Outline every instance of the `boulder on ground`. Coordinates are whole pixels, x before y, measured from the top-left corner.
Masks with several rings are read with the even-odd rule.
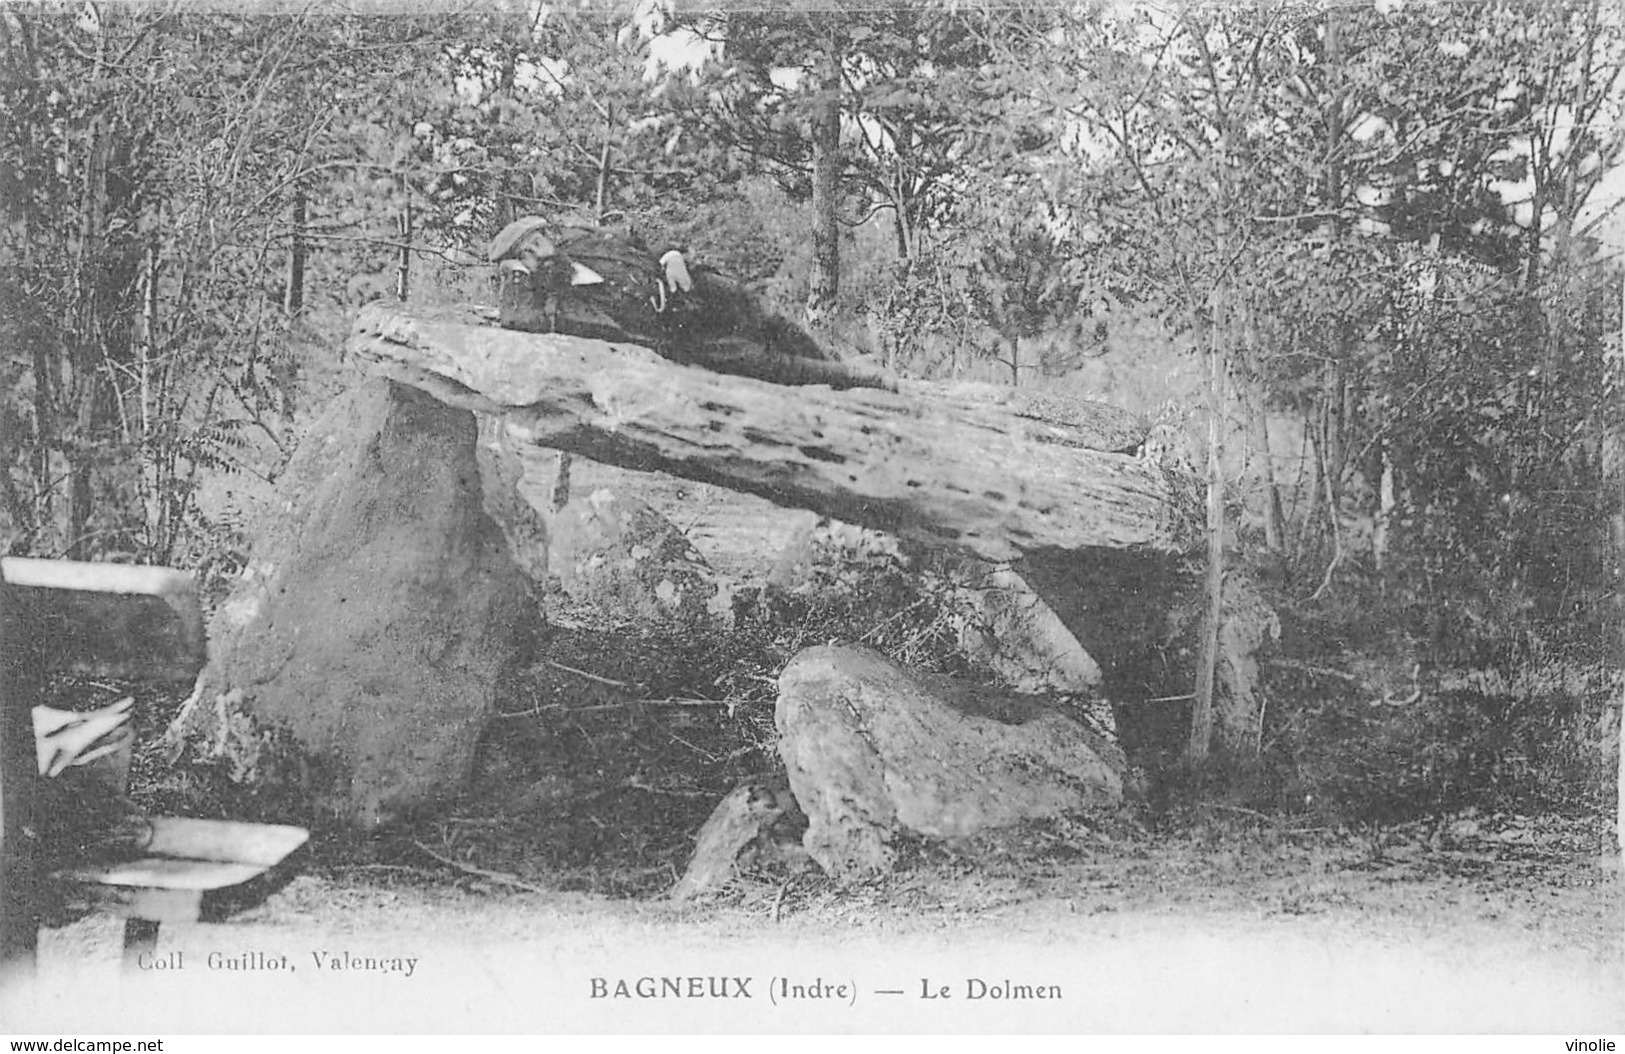
[[[807,866],[805,852],[794,844],[794,832],[799,832],[797,821],[805,822],[788,787],[758,780],[743,782],[721,800],[696,837],[696,847],[685,873],[669,892],[670,899],[682,901],[724,888],[739,874],[748,870],[771,870],[778,864],[784,869]]]
[[[781,675],[776,720],[791,789],[810,821],[803,845],[824,870],[841,880],[888,869],[894,858],[893,840],[902,832],[947,839],[1076,810],[1115,807],[1121,803],[1126,760],[1115,744],[1035,700],[901,667],[868,649],[823,645],[798,653]]]
[[[623,496],[608,488],[601,488],[573,500],[551,520],[549,567],[563,591],[577,601],[644,622],[704,623],[722,613],[717,611],[719,580],[702,556],[671,522],[641,501]]]
[[[235,777],[296,783],[318,811],[365,829],[421,812],[460,792],[471,773],[477,740],[493,710],[498,677],[518,660],[532,616],[527,579],[512,563],[500,531],[483,510],[474,418],[407,387],[378,379],[337,398],[306,435],[278,484],[276,514],[263,521],[248,567],[211,624],[211,658],[195,690],[165,736],[172,762],[189,750],[201,760],[226,762]],[[284,769],[263,747],[274,739],[295,755]]]

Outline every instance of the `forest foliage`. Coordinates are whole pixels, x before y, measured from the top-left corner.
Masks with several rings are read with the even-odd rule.
[[[1209,5],[852,2],[794,8],[488,2],[377,13],[336,4],[212,11],[177,3],[13,3],[0,8],[0,539],[10,553],[147,561],[203,568],[239,558],[243,513],[206,495],[212,480],[274,476],[302,421],[329,395],[348,318],[368,299],[486,300],[485,241],[511,218],[534,211],[630,225],[652,244],[679,246],[733,273],[785,308],[808,309],[825,340],[909,375],[1041,384],[1128,401],[1207,468],[1221,558],[1259,572],[1308,627],[1305,666],[1331,652],[1417,655],[1442,668],[1616,667],[1622,475],[1620,182],[1625,119],[1625,26],[1609,0]]]

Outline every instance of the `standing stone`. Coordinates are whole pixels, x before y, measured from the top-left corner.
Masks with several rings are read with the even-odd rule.
[[[483,510],[473,415],[381,379],[337,398],[302,442],[279,482],[275,514],[258,526],[249,567],[211,624],[211,658],[192,696],[165,735],[172,762],[189,749],[199,760],[228,762],[236,778],[296,784],[319,811],[366,830],[429,809],[461,790],[471,773],[476,743],[491,712],[497,678],[514,661],[530,616],[526,579],[509,558],[501,532]]]
[[[515,564],[537,584],[546,584],[548,574],[548,531],[541,510],[548,508],[549,481],[540,479],[532,467],[535,462],[522,456],[522,447],[507,431],[501,418],[480,414],[477,455],[485,510],[502,531]]]
[[[752,851],[772,846],[770,835],[777,822],[788,813],[799,813],[789,789],[750,780],[738,786],[718,804],[696,837],[696,847],[685,873],[667,894],[673,900],[685,900],[721,888],[735,877],[742,863],[754,863],[761,853]]]
[[[1025,693],[1097,693],[1104,679],[1099,665],[1047,603],[1037,595],[1019,573],[1007,565],[997,565],[966,558],[950,568],[949,579],[955,587],[950,600],[955,613],[960,647],[966,656],[986,666],[1013,690]]]
[[[889,869],[894,856],[893,841],[901,831],[932,837],[957,837],[1075,810],[1116,807],[1122,800],[1125,759],[1115,744],[1032,699],[906,669],[867,649],[823,645],[800,652],[781,674],[776,716],[781,749],[792,791],[810,821],[803,845],[824,871],[843,879]]]

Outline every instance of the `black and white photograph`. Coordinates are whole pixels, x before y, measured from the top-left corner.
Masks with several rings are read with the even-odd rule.
[[[1551,1054],[1625,1046],[1625,7],[1601,0],[0,0],[0,1033],[17,1049],[187,1050],[186,1037],[447,1037],[935,1034],[1124,1037],[1534,1037]]]

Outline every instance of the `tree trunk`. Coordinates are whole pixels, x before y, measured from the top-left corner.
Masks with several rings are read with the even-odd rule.
[[[805,312],[809,324],[817,328],[835,308],[839,292],[840,258],[838,212],[842,163],[840,152],[840,57],[832,40],[829,50],[819,58],[810,132],[812,162],[813,248],[813,267]]]
[[[84,173],[82,178],[79,257],[75,266],[76,318],[70,337],[71,394],[74,432],[68,439],[68,515],[66,556],[77,561],[90,559],[88,534],[93,502],[93,445],[98,395],[97,370],[99,363],[98,344],[105,334],[101,306],[103,266],[106,262],[104,236],[108,206],[107,172],[110,132],[105,115],[92,121],[87,132]]]
[[[1223,389],[1224,369],[1219,345],[1220,331],[1216,322],[1210,322],[1207,379],[1209,410],[1206,504],[1206,567],[1204,579],[1204,609],[1186,759],[1191,765],[1198,765],[1208,757],[1213,737],[1214,717],[1214,697],[1222,616],[1224,573],[1224,493],[1221,444],[1224,401]]]
[[[1279,484],[1276,478],[1273,456],[1269,441],[1267,413],[1261,403],[1255,406],[1251,415],[1255,452],[1261,466],[1260,473],[1265,495],[1265,533],[1266,548],[1270,553],[1278,555],[1285,551],[1286,522]]]
[[[410,195],[408,194],[404,205],[397,218],[399,242],[397,265],[396,298],[403,302],[408,298],[411,260],[411,248],[414,224]]]
[[[1324,500],[1322,505],[1326,519],[1326,528],[1332,549],[1321,583],[1310,597],[1316,601],[1332,583],[1334,573],[1344,558],[1339,513],[1340,504],[1333,483],[1333,475],[1327,464],[1327,459],[1321,447],[1317,445],[1314,452],[1317,460],[1317,478],[1322,487]]]
[[[1539,286],[1542,278],[1541,269],[1542,242],[1541,217],[1547,203],[1546,189],[1537,172],[1531,183],[1530,201],[1532,214],[1531,225],[1524,245],[1525,257],[1521,278],[1521,289],[1526,292],[1534,292]]]
[[[1250,445],[1258,467],[1258,477],[1264,496],[1265,534],[1266,549],[1277,556],[1285,551],[1285,516],[1268,433],[1267,390],[1259,363],[1257,349],[1251,344],[1251,331],[1242,346],[1243,410],[1246,415]]]
[[[1321,492],[1320,467],[1323,460],[1320,454],[1319,424],[1320,408],[1312,404],[1304,409],[1301,422],[1304,438],[1300,456],[1300,468],[1294,490],[1292,521],[1296,523],[1295,542],[1292,557],[1295,564],[1302,564],[1310,558],[1314,544],[1318,511],[1321,507]],[[1301,515],[1299,502],[1302,498]]]
[[[1323,410],[1318,448],[1321,456],[1322,483],[1330,501],[1327,511],[1335,524],[1341,497],[1345,431],[1347,385],[1344,368],[1349,352],[1348,327],[1334,320],[1327,335],[1329,362],[1324,372],[1321,395]],[[1333,218],[1327,221],[1325,230],[1334,253],[1345,234],[1339,213],[1346,196],[1345,178],[1342,160],[1346,123],[1344,91],[1333,90],[1323,116],[1327,133],[1325,160],[1322,176],[1323,207],[1332,212]],[[1325,48],[1329,82],[1339,89],[1342,72],[1344,12],[1332,6],[1326,13]]]
[[[605,218],[611,171],[612,132],[614,127],[612,118],[606,113],[603,141],[601,147],[595,183],[595,222],[602,224]]]
[[[530,179],[523,172],[504,172],[500,177],[497,216],[494,231],[499,231],[511,223],[527,214],[530,210],[529,200],[533,194],[534,188]]]
[[[1321,448],[1325,460],[1323,480],[1329,495],[1328,513],[1335,518],[1340,510],[1343,493],[1343,477],[1347,459],[1349,415],[1349,387],[1343,362],[1347,349],[1342,326],[1337,326],[1332,343],[1332,353],[1337,359],[1329,368],[1326,388],[1323,394],[1325,410]]]
[[[33,365],[35,430],[32,463],[34,506],[35,511],[32,520],[36,539],[47,533],[56,522],[57,507],[54,490],[51,451],[60,448],[64,437],[58,431],[56,401],[61,371],[60,347],[42,334],[34,334]]]
[[[298,316],[303,307],[303,288],[308,246],[306,238],[307,212],[307,198],[303,185],[296,185],[293,192],[292,211],[292,230],[287,278],[284,293],[284,311],[290,319]]]
[[[161,402],[157,387],[161,371],[155,368],[158,357],[158,328],[160,324],[159,284],[162,264],[159,240],[155,237],[147,247],[141,283],[141,331],[133,349],[137,358],[138,414],[134,435],[127,436],[127,441],[141,443],[141,488],[148,540],[146,557],[160,563],[168,562],[172,549],[168,496],[162,455],[159,449],[148,448],[145,441],[156,434]]]
[[[1389,569],[1388,556],[1391,524],[1396,502],[1394,468],[1386,442],[1378,444],[1378,455],[1380,466],[1378,504],[1373,530],[1372,549],[1374,565],[1378,575],[1380,590],[1385,594]]]

